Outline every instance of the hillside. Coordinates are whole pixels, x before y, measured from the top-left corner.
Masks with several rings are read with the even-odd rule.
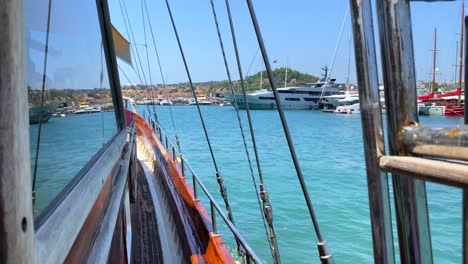
[[[69,89],[54,89],[46,90],[45,103],[65,103],[77,105],[81,103],[94,104],[103,104],[112,102],[111,95],[109,89],[81,89],[77,90]],[[145,98],[157,97],[166,98],[184,97],[191,98],[192,94],[190,87],[188,83],[170,84],[165,88],[158,86],[153,89],[142,85],[134,86],[124,86],[122,90],[123,95],[139,100]],[[197,95],[207,95],[211,93],[228,93],[229,89],[228,80],[216,81],[194,83]],[[318,81],[317,77],[297,71],[288,68],[288,86],[298,86],[305,85]],[[246,79],[247,90],[251,91],[260,89],[260,72],[249,76]],[[285,68],[278,68],[273,71],[275,78],[277,87],[284,87]],[[40,90],[29,90],[29,103],[32,105],[40,105]],[[270,85],[265,70],[263,73],[263,89],[270,89]],[[234,81],[234,88],[236,92],[240,92],[240,81]]]
[[[288,68],[288,86],[304,86],[316,82],[319,78],[315,76],[304,73]],[[246,79],[247,90],[251,91],[260,89],[260,81],[261,73],[257,72],[256,74],[248,76]],[[210,92],[227,92],[229,88],[227,80],[222,81],[207,83],[202,84],[208,84],[210,88],[207,90]],[[286,68],[284,67],[273,70],[273,74],[275,78],[276,84],[278,88],[284,87],[285,72]],[[271,87],[266,71],[263,71],[263,82],[262,89],[270,89]],[[240,83],[238,80],[234,82],[234,89],[237,91],[240,87]]]

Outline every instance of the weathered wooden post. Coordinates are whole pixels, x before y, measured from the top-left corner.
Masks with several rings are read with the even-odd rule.
[[[25,63],[24,22],[23,1],[11,0],[0,0],[0,31],[2,35],[0,43],[0,263],[33,263],[34,249],[34,236],[31,179],[29,144],[29,132],[27,88],[25,79],[26,67]]]

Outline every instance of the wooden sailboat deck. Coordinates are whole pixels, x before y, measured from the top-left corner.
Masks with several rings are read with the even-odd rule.
[[[143,168],[138,165],[138,175],[137,180],[138,190],[135,203],[131,204],[132,232],[132,247],[133,249],[131,259],[131,263],[163,263],[163,257],[161,247],[161,242],[159,238],[158,225],[155,208],[152,199],[148,183],[144,175]]]

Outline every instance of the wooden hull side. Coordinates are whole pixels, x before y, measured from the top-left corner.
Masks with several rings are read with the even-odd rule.
[[[192,263],[234,263],[234,260],[221,237],[212,233],[212,226],[210,217],[200,201],[196,200],[190,183],[182,176],[182,172],[177,162],[172,155],[171,151],[167,150],[160,141],[158,137],[147,122],[139,114],[134,114],[135,123],[137,130],[137,140],[144,139],[154,153],[157,165],[163,170],[162,177],[165,178],[166,188],[170,193],[173,199],[174,204],[171,205],[173,208],[182,225],[180,232],[181,232],[189,251],[190,257]]]

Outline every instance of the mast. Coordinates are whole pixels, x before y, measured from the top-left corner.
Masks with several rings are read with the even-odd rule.
[[[461,25],[460,40],[459,63],[459,76],[458,85],[457,89],[460,89],[460,91],[462,86],[463,62],[463,45],[462,45],[464,37],[464,0],[462,0],[461,11]],[[460,104],[461,100],[461,90],[458,96],[458,104]]]
[[[456,41],[456,58],[454,68],[455,66],[454,77],[454,84],[457,83],[457,76],[458,62],[458,58],[459,60],[458,55],[459,43],[460,42]]]
[[[260,79],[260,90],[262,90],[263,78],[263,69],[261,70]]]
[[[284,87],[286,88],[287,86],[287,81],[288,67],[288,58],[287,61],[285,73]]]
[[[350,71],[351,55],[351,44],[352,46],[351,39],[351,33],[350,31],[348,42],[348,63],[347,68],[346,85],[346,90],[350,89],[349,88],[349,75]]]
[[[324,77],[324,81],[327,82],[328,80],[328,69],[329,69],[327,65],[324,65],[326,66],[321,69],[324,71],[324,74],[321,75]]]
[[[435,27],[434,32],[434,45],[433,56],[433,60],[432,79],[432,92],[435,92],[435,85],[436,67],[436,61],[437,43],[437,30]]]

